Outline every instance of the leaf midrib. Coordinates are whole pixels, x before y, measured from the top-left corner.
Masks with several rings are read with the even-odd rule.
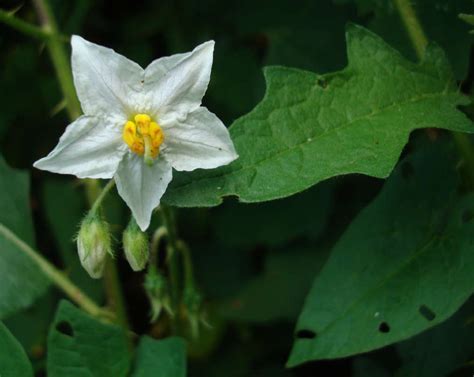
[[[360,121],[369,119],[382,113],[388,111],[397,106],[402,106],[424,100],[430,98],[444,97],[448,94],[459,94],[456,92],[448,92],[446,88],[444,91],[440,92],[425,94],[413,97],[408,100],[401,102],[393,103],[387,106],[383,107],[378,111],[373,112],[354,119],[338,127],[331,128],[320,134],[309,136],[310,141],[306,140],[262,159],[261,159],[250,165],[243,166],[228,173],[221,173],[208,177],[198,178],[184,184],[174,187],[172,191],[178,191],[198,181],[202,181],[214,179],[221,177],[234,175],[243,171],[253,169],[259,165],[263,164],[271,159],[277,159],[286,154],[294,151],[295,149],[300,148],[304,145],[318,141],[322,138],[327,136],[332,133],[348,127]],[[414,126],[413,130],[419,128]]]

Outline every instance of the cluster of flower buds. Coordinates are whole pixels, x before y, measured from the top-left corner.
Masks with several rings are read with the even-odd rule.
[[[112,250],[112,239],[109,228],[109,224],[102,217],[99,210],[92,209],[82,220],[79,232],[77,236],[77,248],[81,264],[92,278],[97,279],[102,277],[107,259],[107,255],[113,255]],[[123,246],[126,258],[131,267],[134,271],[139,271],[144,269],[149,259],[149,242],[147,234],[140,229],[133,216],[123,234]]]

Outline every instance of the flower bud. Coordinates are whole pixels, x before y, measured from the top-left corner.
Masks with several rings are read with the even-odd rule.
[[[191,330],[191,334],[194,338],[198,338],[199,334],[199,326],[202,321],[203,323],[203,298],[200,292],[192,285],[188,285],[184,288],[183,297],[183,302],[186,316]]]
[[[111,238],[108,223],[101,218],[96,212],[91,212],[83,219],[77,238],[77,245],[80,261],[83,267],[91,277],[97,279],[102,277],[106,261],[107,254],[111,254]]]
[[[171,308],[167,282],[165,278],[155,269],[157,268],[150,268],[145,278],[144,286],[151,305],[151,322],[155,322],[160,315],[163,309],[171,316],[175,315],[174,314]]]
[[[148,261],[149,257],[149,241],[146,233],[141,231],[136,222],[133,216],[123,234],[123,246],[125,253],[126,258],[129,263],[131,267],[134,271],[139,271],[144,269]]]

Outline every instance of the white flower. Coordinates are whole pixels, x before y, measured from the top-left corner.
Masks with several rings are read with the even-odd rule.
[[[58,144],[51,153],[34,164],[37,168],[63,174],[73,174],[80,178],[115,178],[119,194],[130,208],[140,228],[144,231],[148,227],[153,209],[157,207],[172,177],[172,168],[181,171],[191,171],[198,168],[211,169],[227,164],[238,157],[226,128],[216,115],[200,105],[209,83],[213,57],[214,41],[208,41],[196,47],[192,52],[173,55],[155,60],[145,69],[110,49],[89,42],[78,36],[72,36],[72,67],[75,86],[84,114],[67,127]]]

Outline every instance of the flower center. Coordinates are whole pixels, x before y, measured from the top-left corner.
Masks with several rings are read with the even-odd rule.
[[[148,114],[138,114],[134,116],[134,121],[127,121],[124,126],[123,133],[123,140],[129,147],[131,151],[141,156],[144,156],[145,162],[148,164],[152,164],[154,159],[158,156],[161,144],[163,143],[164,135],[162,130],[158,123],[154,122]]]

